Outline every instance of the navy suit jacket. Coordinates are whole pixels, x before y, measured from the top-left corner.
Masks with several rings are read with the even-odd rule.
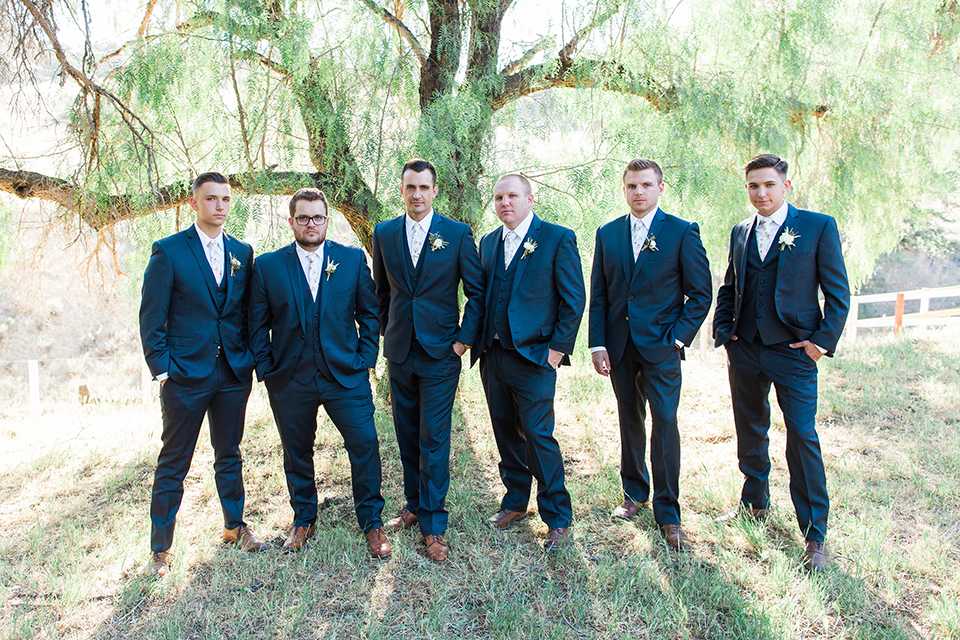
[[[327,239],[324,248],[324,272],[321,276],[318,323],[320,339],[326,363],[337,382],[346,388],[354,388],[367,380],[367,370],[375,366],[379,343],[375,292],[365,255],[361,249],[345,246]],[[310,355],[302,353],[305,344],[306,314],[311,312],[315,303],[305,287],[306,280],[294,243],[276,251],[259,256],[255,261],[251,283],[249,313],[251,345],[256,363],[257,377],[272,390],[281,390],[286,386],[300,358]],[[333,274],[327,274],[326,268],[331,262],[337,265]]]
[[[585,288],[580,258],[574,232],[567,228],[543,221],[534,215],[526,237],[517,250],[519,257],[507,311],[514,346],[519,353],[535,364],[548,367],[548,348],[565,354],[561,364],[570,364],[569,355],[573,352],[586,301]],[[480,254],[487,285],[485,298],[487,311],[494,309],[492,284],[503,227],[499,227],[480,240]],[[481,349],[473,349],[472,362],[477,360],[481,352],[489,348],[494,336],[485,332],[480,341]],[[522,258],[527,240],[536,243],[536,249]]]
[[[655,241],[656,251],[646,249],[641,251],[634,266],[632,254],[631,213],[614,220],[598,228],[591,278],[591,294],[589,330],[589,347],[606,347],[612,365],[620,364],[628,339],[632,339],[640,354],[650,363],[662,362],[677,349],[675,340],[690,345],[709,310],[712,299],[712,284],[707,256],[701,241],[698,225],[668,214],[657,208],[651,221],[648,237]]]
[[[782,229],[789,228],[798,235],[793,248],[780,249],[779,239],[782,231],[778,231],[770,251],[779,251],[775,301],[777,316],[793,333],[798,341],[807,340],[827,350],[829,356],[836,348],[849,311],[850,293],[836,220],[832,217],[819,213],[797,209],[789,204],[787,217]],[[754,215],[734,227],[731,234],[728,266],[724,283],[719,289],[713,329],[717,347],[722,346],[736,333],[742,298],[747,260],[747,244],[750,240]],[[822,311],[818,299],[818,289],[823,292],[824,302]]]
[[[475,241],[470,226],[435,213],[420,258],[422,263],[418,285],[414,287],[407,265],[409,258],[406,250],[405,215],[380,223],[375,227],[372,246],[373,273],[378,301],[380,331],[384,338],[383,355],[392,362],[401,363],[406,360],[414,333],[425,350],[433,359],[449,358],[454,342],[458,341],[469,346],[475,345],[482,325],[484,304],[483,299],[484,281]],[[459,285],[462,280],[466,302],[461,320],[459,305]],[[441,248],[431,249],[430,238],[439,238],[447,244]]]
[[[228,363],[240,381],[249,381],[253,367],[253,358],[248,346],[246,314],[249,274],[254,260],[251,246],[223,233],[226,283],[225,300],[221,311],[216,304],[217,285],[195,226],[186,229],[154,243],[151,256],[144,274],[140,312],[140,334],[146,361],[154,377],[167,371],[170,379],[179,384],[187,384],[191,381],[207,379],[215,374],[218,346],[222,347]],[[238,262],[240,267],[231,267]]]

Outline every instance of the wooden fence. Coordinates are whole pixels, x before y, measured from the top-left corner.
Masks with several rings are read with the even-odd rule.
[[[960,324],[960,307],[951,308],[934,311],[929,310],[931,300],[960,297],[960,287],[929,288],[910,291],[852,296],[850,311],[845,328],[846,336],[846,344],[849,348],[855,344],[859,328],[891,327],[894,333],[899,333],[904,326],[924,326]],[[862,305],[880,302],[895,302],[894,314],[868,318],[860,318],[860,312]],[[905,303],[909,300],[919,300],[919,311],[915,313],[905,313]]]

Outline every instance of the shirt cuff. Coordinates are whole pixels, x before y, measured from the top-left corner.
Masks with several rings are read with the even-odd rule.
[[[156,380],[159,382],[162,382],[169,378],[168,372],[164,372],[156,376]]]
[[[675,346],[679,349],[681,349],[685,347],[686,346],[683,342],[679,340],[675,340]]]
[[[819,350],[821,354],[825,354],[828,353],[828,350],[823,348],[818,345],[814,344],[815,347]]]
[[[606,350],[605,346],[596,346],[590,348],[590,354],[595,353],[601,351],[606,351]]]

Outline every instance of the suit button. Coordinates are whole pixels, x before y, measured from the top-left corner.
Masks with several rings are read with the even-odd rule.
[[[626,316],[625,319],[627,321],[629,321],[629,316]]]
[[[760,271],[762,273],[766,272],[765,271],[765,268],[761,268]]]
[[[301,335],[301,339],[303,340],[305,339],[305,335]]]
[[[635,296],[631,295],[629,297],[628,295],[628,300],[633,300]]]
[[[759,302],[758,306],[763,308],[764,304],[763,302]]]
[[[417,297],[415,297],[414,296],[413,301],[417,301]]]

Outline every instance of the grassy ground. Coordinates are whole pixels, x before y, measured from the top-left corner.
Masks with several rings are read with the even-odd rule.
[[[147,556],[149,490],[159,439],[159,409],[120,399],[78,407],[74,400],[48,400],[39,426],[29,422],[22,407],[0,413],[0,630],[8,638],[669,638],[960,638],[960,410],[959,335],[931,334],[904,339],[882,339],[845,352],[821,366],[820,430],[833,506],[828,543],[837,558],[824,576],[809,577],[799,569],[802,546],[787,492],[782,418],[776,414],[772,431],[774,516],[765,524],[715,525],[713,519],[736,504],[740,482],[722,352],[687,361],[680,423],[683,436],[682,509],[696,551],[679,557],[664,547],[648,510],[634,523],[612,522],[608,515],[619,499],[619,440],[613,391],[583,363],[560,374],[557,428],[575,511],[576,546],[550,558],[539,549],[547,527],[535,516],[504,533],[485,525],[501,497],[495,448],[476,371],[465,372],[455,411],[451,490],[449,494],[451,558],[444,567],[431,566],[413,532],[390,536],[396,553],[388,562],[369,561],[352,510],[347,462],[338,433],[323,417],[316,452],[321,508],[318,535],[300,555],[283,555],[278,550],[290,520],[277,435],[262,393],[251,398],[244,449],[249,522],[273,543],[270,552],[247,555],[218,544],[221,520],[205,435],[188,478],[175,546],[175,568],[164,581],[141,575]],[[378,410],[388,517],[402,506],[401,471],[389,414]]]

